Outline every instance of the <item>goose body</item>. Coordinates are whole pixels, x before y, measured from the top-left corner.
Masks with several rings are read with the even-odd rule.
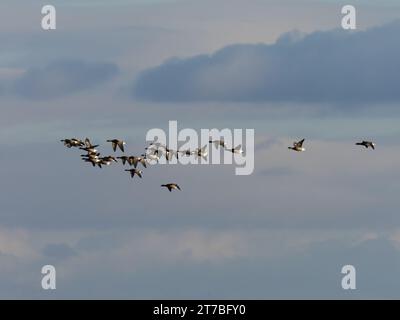
[[[165,184],[161,185],[161,187],[165,187],[171,192],[173,189],[180,190],[182,189],[175,183],[167,183],[169,184]]]

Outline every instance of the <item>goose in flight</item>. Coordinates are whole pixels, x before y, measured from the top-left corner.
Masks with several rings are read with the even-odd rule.
[[[370,146],[374,151],[375,149],[375,143],[374,143],[370,141],[361,141],[363,142],[359,142],[355,144],[358,145],[363,146],[368,149]]]
[[[103,161],[97,157],[89,157],[87,158],[83,158],[83,161],[87,162],[92,164],[93,167],[97,165],[100,168],[102,168],[102,164],[105,164],[101,162]]]
[[[85,145],[85,147],[80,147],[79,149],[86,151],[89,153],[89,152],[96,153],[97,151],[98,150],[94,149],[100,145],[94,145],[90,142],[89,138],[86,138],[84,143]]]
[[[211,144],[213,143],[217,148],[219,147],[226,148],[226,144],[224,140],[224,139],[215,140],[213,141],[210,136],[209,143]]]
[[[183,155],[188,156],[189,156],[193,154],[193,153],[194,152],[189,149],[185,150],[180,150],[177,152]]]
[[[145,159],[144,160],[144,163],[150,163],[150,161],[154,161],[157,162],[159,161],[159,157],[157,154],[153,154],[149,153],[151,154],[144,153],[146,154],[141,154],[141,158]]]
[[[127,161],[129,164],[129,157],[127,156],[119,156],[121,157],[117,157],[117,159],[121,159],[122,160],[122,164],[125,165]]]
[[[93,145],[90,140],[89,138],[85,138],[85,139],[84,143],[87,148],[94,148],[100,146],[98,145]]]
[[[172,149],[170,149],[166,146],[161,145],[160,148],[163,148],[164,150],[163,152],[165,157],[167,161],[170,161],[175,154],[176,158],[178,158],[178,152]]]
[[[304,149],[303,144],[305,140],[306,139],[303,139],[297,142],[294,142],[292,147],[288,147],[288,149],[289,149],[299,152],[305,151],[305,147]]]
[[[109,165],[112,163],[110,162],[118,162],[116,158],[112,156],[108,156],[99,158],[100,159],[102,164]]]
[[[167,183],[169,184],[164,184],[160,186],[163,187],[169,188],[167,189],[170,191],[171,193],[172,189],[176,189],[181,190],[181,188],[175,183]]]
[[[141,179],[142,177],[142,170],[139,170],[135,168],[136,169],[125,169],[125,171],[130,172],[131,177],[133,178],[135,175],[135,174],[139,176]]]
[[[113,140],[107,140],[107,142],[111,142],[112,144],[112,146],[114,153],[116,150],[118,146],[119,148],[123,153],[124,151],[124,145],[127,143],[121,140],[115,139],[111,139]]]
[[[141,157],[131,156],[129,157],[128,158],[128,163],[132,166],[133,164],[134,168],[136,168],[138,163],[140,163],[146,168],[147,166],[145,158]]]
[[[148,156],[151,155],[157,158],[158,159],[160,158],[160,154],[162,154],[162,153],[159,148],[159,147],[154,148],[153,146],[149,146],[151,147],[147,147],[146,146],[145,151]]]
[[[81,141],[81,140],[74,138],[70,138],[72,139],[65,139],[59,140],[64,143],[65,146],[69,148],[74,147],[80,147],[84,146],[84,142]]]
[[[231,152],[235,154],[242,154],[243,152],[241,145],[239,145],[233,148],[227,149],[226,150]]]
[[[87,158],[86,159],[92,158],[93,159],[98,159],[100,154],[101,153],[89,152],[86,154],[82,154],[81,157],[83,159]]]
[[[83,150],[89,153],[93,153],[91,154],[97,153],[97,149],[94,149],[99,145],[93,145],[95,146],[87,147],[80,147],[79,149]]]
[[[193,153],[195,155],[196,159],[200,158],[204,158],[202,159],[207,160],[208,153],[207,149],[207,145],[206,145],[201,148],[197,148]]]

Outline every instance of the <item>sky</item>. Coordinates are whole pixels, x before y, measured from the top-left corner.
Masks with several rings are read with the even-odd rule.
[[[0,177],[0,298],[79,299],[102,298],[121,299],[212,299],[216,298],[277,299],[322,299],[399,298],[400,237],[399,194],[399,127],[400,7],[399,1],[245,0],[181,0],[51,1],[57,11],[57,30],[41,30],[42,1],[7,1],[0,2],[0,113]],[[153,128],[167,129],[169,120],[177,120],[179,128],[255,129],[255,170],[250,176],[236,176],[233,165],[168,165],[152,166],[143,170],[143,179],[130,179],[120,163],[100,170],[80,161],[78,150],[64,148],[59,139],[90,137],[103,153],[114,154],[106,139],[124,138],[129,155],[144,152],[146,133]],[[343,30],[341,9],[344,4],[353,4],[357,11],[357,30]],[[42,290],[41,267],[54,264],[57,274],[57,290]],[[357,270],[357,290],[343,290],[341,268],[350,263]],[[378,145],[375,151],[355,147],[355,142],[369,138]],[[287,147],[304,137],[306,152],[292,153]],[[159,186],[170,181],[177,182],[183,190],[170,193]]]

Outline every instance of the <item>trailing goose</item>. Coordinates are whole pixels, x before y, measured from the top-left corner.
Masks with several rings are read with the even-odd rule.
[[[139,170],[135,168],[136,169],[125,169],[125,171],[130,172],[131,177],[133,178],[135,175],[135,174],[139,176],[141,179],[142,177],[142,170]]]
[[[116,150],[118,146],[119,148],[123,153],[124,151],[124,146],[126,143],[124,141],[116,139],[111,139],[113,140],[107,140],[107,142],[111,142],[112,144],[112,146],[114,153]]]
[[[181,189],[178,184],[174,183],[167,183],[169,184],[165,184],[161,185],[161,187],[165,187],[169,189],[168,190],[171,192],[174,189],[181,190]]]
[[[374,151],[375,149],[375,143],[374,143],[370,141],[361,141],[363,142],[359,142],[355,144],[358,145],[363,146],[368,149],[370,146]]]
[[[302,140],[293,143],[293,147],[289,147],[287,148],[295,151],[300,152],[301,152],[305,151],[305,147],[304,149],[303,144],[305,140],[306,139],[302,139]]]

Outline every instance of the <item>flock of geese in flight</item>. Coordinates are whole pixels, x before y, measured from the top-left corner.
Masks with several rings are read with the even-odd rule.
[[[179,155],[186,156],[194,155],[197,159],[202,158],[206,160],[208,154],[207,149],[207,145],[193,150],[173,150],[158,142],[152,142],[149,146],[145,148],[146,152],[138,156],[129,156],[125,155],[119,156],[101,156],[97,149],[98,145],[93,145],[88,137],[84,141],[74,138],[60,140],[66,147],[70,148],[74,147],[87,152],[81,155],[81,159],[87,163],[91,163],[93,167],[97,166],[101,169],[103,165],[109,165],[114,162],[117,163],[119,158],[123,165],[128,164],[134,168],[124,170],[129,173],[132,178],[136,175],[141,179],[143,171],[138,168],[139,163],[144,168],[153,161],[158,162],[160,157],[164,156],[168,162],[175,156],[178,160]],[[242,154],[243,152],[241,145],[229,149],[223,139],[215,140],[210,139],[208,142],[213,144],[217,147],[222,147],[224,150],[232,152],[234,154]],[[114,152],[118,149],[124,153],[126,142],[118,139],[105,140],[110,143]],[[302,152],[306,150],[303,146],[305,139],[293,142],[293,145],[287,148],[297,152]],[[371,148],[375,151],[375,143],[366,140],[356,143],[356,145],[363,146],[367,149]],[[180,186],[176,183],[168,183],[160,185],[170,191],[175,190],[181,190]]]
[[[144,169],[153,162],[158,162],[163,155],[169,162],[174,156],[178,159],[180,155],[183,156],[190,156],[194,155],[196,159],[202,159],[206,160],[208,154],[206,145],[201,148],[197,148],[194,150],[173,150],[158,142],[152,142],[149,146],[145,148],[146,152],[138,156],[131,156],[123,155],[115,157],[111,155],[102,157],[96,148],[100,145],[93,145],[88,137],[83,141],[76,138],[70,138],[61,140],[66,147],[71,148],[78,148],[81,150],[86,151],[86,154],[82,154],[81,158],[84,162],[91,163],[93,167],[97,166],[101,169],[104,165],[108,166],[114,162],[117,163],[119,158],[123,165],[128,164],[134,168],[124,169],[129,173],[132,178],[136,175],[141,179],[143,171],[138,168],[139,163]],[[232,152],[234,154],[242,154],[243,152],[241,145],[232,148],[228,148],[224,140],[210,140],[209,143],[213,143],[217,147],[222,147],[224,150]],[[118,149],[124,153],[126,142],[118,139],[105,140],[110,143],[114,152]],[[173,190],[181,190],[180,186],[176,183],[167,183],[160,186],[167,188],[170,192]]]

